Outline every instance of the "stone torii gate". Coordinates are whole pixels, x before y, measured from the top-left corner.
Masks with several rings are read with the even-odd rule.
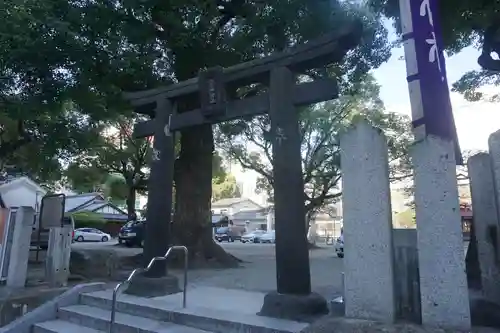
[[[274,135],[273,141],[274,195],[275,208],[277,291],[267,295],[262,310],[262,314],[283,317],[296,317],[328,311],[323,297],[311,293],[309,258],[304,203],[304,187],[302,173],[298,116],[295,107],[338,98],[338,89],[336,79],[324,78],[305,83],[296,83],[296,74],[341,61],[346,52],[357,45],[361,37],[362,27],[359,22],[353,22],[336,31],[284,52],[223,69],[219,67],[201,71],[199,77],[156,89],[124,94],[138,113],[149,115],[152,119],[135,124],[134,137],[154,136],[153,155],[148,192],[147,221],[145,235],[144,259],[146,265],[154,256],[163,256],[171,245],[170,225],[172,206],[172,187],[174,164],[174,132],[185,128],[205,124],[212,124],[240,118],[268,113],[271,121],[271,131]],[[127,292],[145,296],[150,296],[170,293],[178,288],[176,279],[167,274],[165,262],[158,262],[149,273],[132,284]],[[259,83],[269,87],[267,93],[241,99],[228,99],[229,93],[253,83]],[[200,100],[199,108],[180,113],[176,112],[176,106],[186,100]]]

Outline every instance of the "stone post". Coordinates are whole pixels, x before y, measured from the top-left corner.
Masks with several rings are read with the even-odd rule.
[[[295,81],[292,73],[287,67],[279,67],[272,70],[270,74],[270,104],[269,115],[271,122],[271,130],[273,134],[274,204],[276,243],[275,247],[276,255],[277,292],[272,292],[266,295],[260,314],[268,316],[300,320],[316,315],[328,313],[327,301],[320,295],[311,293],[310,269],[308,244],[306,234],[304,191],[301,154],[301,142],[298,124],[298,114],[293,103],[292,97]]]
[[[342,135],[340,142],[341,152],[343,220],[344,226],[345,253],[344,262],[345,279],[344,288],[345,313],[347,317],[361,318],[387,322],[393,322],[395,318],[395,299],[394,288],[392,222],[388,161],[388,149],[385,137],[381,131],[362,121]]]
[[[50,287],[62,287],[67,286],[67,282],[70,274],[69,267],[71,251],[72,235],[73,227],[70,225],[66,225],[62,227],[51,227],[49,233],[49,240],[45,265],[45,274],[46,280],[49,284]]]
[[[494,183],[495,198],[496,198],[497,215],[499,219],[497,222],[497,227],[500,231],[500,134],[500,130],[493,133],[489,136],[488,142],[490,159],[492,167]],[[500,258],[500,245],[497,249],[497,254]],[[473,208],[473,215],[474,213],[474,206]]]
[[[270,209],[266,216],[266,230],[269,231],[273,230],[275,228],[273,227],[274,221],[274,210],[272,209],[271,211]]]
[[[490,156],[486,153],[478,153],[468,159],[467,163],[472,199],[472,203],[474,218],[474,229],[477,242],[478,256],[481,274],[482,289],[484,297],[494,302],[500,303],[500,272],[498,264],[498,251],[496,247],[498,246],[498,213],[495,193],[494,180],[491,164]]]
[[[422,324],[425,325],[459,329],[470,330],[470,309],[463,251],[463,241],[456,174],[456,163],[453,144],[451,140],[443,139],[430,135],[413,145],[412,157],[415,179],[415,197],[417,232],[417,240],[420,281]]]
[[[174,108],[171,101],[163,97],[156,100],[156,116],[154,120],[154,137],[150,176],[148,186],[147,221],[145,229],[143,259],[144,268],[148,265],[152,258],[165,255],[171,244],[171,227],[173,175],[175,158],[173,133],[170,132],[170,117]],[[176,275],[168,275],[166,261],[162,260],[155,263],[149,272],[136,277],[125,292],[129,294],[148,297],[162,296],[180,291]]]
[[[34,217],[35,212],[33,208],[29,206],[22,206],[17,209],[15,219],[15,224],[14,228],[11,248],[9,252],[8,269],[6,285],[10,287],[24,287],[26,283],[29,254]]]

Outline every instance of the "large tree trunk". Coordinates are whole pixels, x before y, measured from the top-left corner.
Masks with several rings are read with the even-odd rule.
[[[214,148],[213,143],[213,137],[211,125],[203,125],[183,130],[181,134],[181,152],[175,168],[176,197],[175,201],[176,205],[173,227],[173,235],[174,241],[188,247],[191,261],[199,262],[213,260],[226,267],[234,267],[238,265],[239,260],[227,253],[213,240],[212,233],[210,200],[211,202],[212,156]]]
[[[127,211],[128,216],[129,220],[133,220],[136,219],[136,211],[135,207],[136,199],[136,190],[134,186],[132,185],[128,185],[128,193],[126,201]]]

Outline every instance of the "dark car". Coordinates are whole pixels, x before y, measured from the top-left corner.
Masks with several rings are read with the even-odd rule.
[[[238,230],[233,230],[233,228],[229,227],[221,227],[216,230],[215,235],[215,239],[219,242],[227,241],[229,242],[233,242],[236,240],[241,240],[241,232]]]
[[[119,244],[124,244],[129,247],[135,246],[139,246],[143,247],[144,243],[145,220],[139,221],[129,221],[121,228],[118,236],[118,240]]]

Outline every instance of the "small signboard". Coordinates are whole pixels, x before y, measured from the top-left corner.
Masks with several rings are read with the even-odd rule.
[[[44,229],[54,227],[63,227],[63,220],[65,209],[65,194],[53,194],[44,196],[41,201],[41,205],[39,217],[39,228],[43,230]]]
[[[3,230],[1,242],[0,261],[0,282],[4,283],[7,279],[10,263],[11,252],[13,243],[14,235],[15,222],[17,213],[17,208],[11,208],[3,212],[2,218]]]
[[[200,71],[198,81],[199,85],[200,101],[202,113],[207,118],[223,115],[225,112],[226,97],[224,80],[222,67],[218,66],[205,70]]]

